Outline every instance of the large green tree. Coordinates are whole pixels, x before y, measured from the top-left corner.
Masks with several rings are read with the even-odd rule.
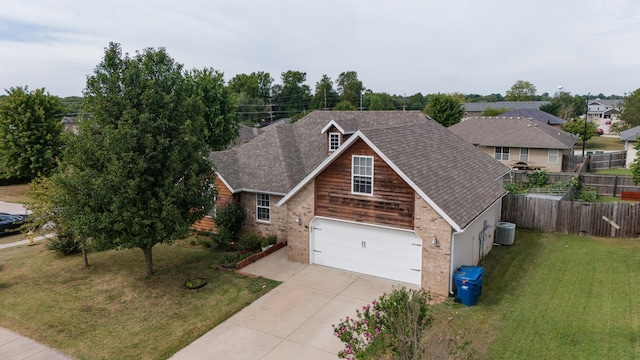
[[[211,70],[184,73],[182,65],[175,62],[164,49],[146,49],[131,56],[122,54],[121,45],[112,43],[105,51],[104,58],[88,78],[84,94],[87,100],[87,109],[93,116],[80,123],[78,135],[73,138],[66,149],[64,159],[53,179],[59,191],[55,206],[60,209],[66,225],[78,236],[92,239],[92,244],[97,250],[141,248],[144,254],[147,276],[153,273],[152,247],[160,243],[168,243],[186,234],[192,223],[211,209],[215,195],[213,186],[214,174],[207,156],[211,148],[224,148],[234,129],[233,116],[227,112],[234,108],[233,97],[224,93],[221,74]]]
[[[320,81],[316,83],[316,87],[315,93],[311,101],[311,109],[331,109],[336,106],[339,101],[339,96],[337,92],[333,87],[333,82],[328,75],[324,74]]]
[[[395,110],[396,108],[392,96],[386,93],[373,93],[369,95],[369,105],[368,109],[373,111],[378,110]]]
[[[506,91],[505,101],[532,101],[536,95],[537,90],[535,86],[531,83],[527,81],[518,80],[510,89]]]
[[[63,125],[61,121],[64,111],[60,98],[49,94],[44,88],[30,92],[26,86],[7,89],[7,95],[0,103],[0,179],[10,179],[14,181],[30,180],[42,175],[48,175],[55,167],[62,150],[62,137]]]
[[[272,88],[277,106],[281,115],[285,117],[294,117],[294,115],[299,114],[309,109],[311,100],[311,91],[309,85],[306,84],[306,73],[304,72],[289,70],[281,74],[282,85],[276,86]]]
[[[633,92],[625,97],[622,102],[621,106],[622,110],[620,114],[620,118],[625,124],[629,128],[634,127],[640,125],[640,87]]]
[[[339,74],[337,81],[337,89],[340,96],[340,101],[347,101],[358,108],[362,105],[360,103],[361,95],[365,89],[362,81],[358,80],[357,71],[346,71]]]
[[[597,127],[594,122],[588,121],[586,125],[586,134],[585,131],[585,119],[574,119],[576,120],[569,121],[562,125],[562,130],[574,134],[580,135],[581,141],[589,140],[593,137],[598,135]]]
[[[565,92],[561,91],[554,96],[551,100],[550,105],[544,108],[540,107],[543,111],[547,111],[544,109],[557,109],[555,115],[566,120],[572,120],[577,118],[586,113],[587,107],[586,98],[578,95],[572,96],[570,92]]]
[[[460,122],[465,113],[462,102],[458,98],[459,96],[455,94],[453,95],[439,93],[435,94],[428,95],[427,105],[424,110],[425,113],[438,122],[447,127],[451,126]]]

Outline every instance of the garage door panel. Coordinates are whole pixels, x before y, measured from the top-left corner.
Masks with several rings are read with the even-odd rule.
[[[345,222],[316,217],[313,222],[311,236],[312,257],[311,262],[318,264],[400,281],[416,284],[420,284],[420,272],[422,259],[421,252],[421,240],[414,232],[393,229],[370,225]]]

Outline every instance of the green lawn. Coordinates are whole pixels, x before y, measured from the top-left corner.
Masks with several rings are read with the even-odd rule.
[[[640,239],[602,239],[518,230],[515,245],[494,248],[481,264],[486,270],[481,298],[476,306],[470,307],[454,304],[449,300],[435,309],[437,316],[435,330],[446,337],[460,336],[459,347],[462,353],[472,358],[499,359],[640,359]]]
[[[631,173],[630,169],[620,168],[614,168],[616,169],[612,169],[594,170],[590,171],[589,174],[593,174],[612,175],[631,175]]]
[[[621,141],[619,137],[595,136],[588,140],[587,140],[585,148],[587,150],[624,150],[624,142]],[[578,141],[574,148],[577,153],[581,154],[582,142]]]
[[[167,358],[277,285],[275,281],[242,277],[232,272],[220,271],[211,266],[218,262],[216,254],[197,246],[191,246],[189,241],[182,241],[171,246],[157,245],[153,251],[156,276],[145,278],[144,257],[140,249],[102,252],[89,254],[90,269],[83,269],[81,256],[61,257],[47,250],[43,244],[30,247],[25,246],[0,250],[0,325],[53,347],[76,359],[163,359]],[[209,283],[199,290],[189,290],[184,286],[186,279],[203,276]]]

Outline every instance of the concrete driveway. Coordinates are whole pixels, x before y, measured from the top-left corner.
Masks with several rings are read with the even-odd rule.
[[[227,360],[240,359],[244,360],[259,359],[337,359],[337,352],[342,349],[342,344],[333,334],[332,324],[337,324],[343,317],[355,315],[355,310],[369,303],[394,287],[402,285],[417,289],[417,287],[388,280],[320,266],[287,262],[287,249],[286,247],[241,270],[246,273],[282,281],[283,283],[251,304],[174,355],[171,359],[176,360],[189,359],[223,359]]]

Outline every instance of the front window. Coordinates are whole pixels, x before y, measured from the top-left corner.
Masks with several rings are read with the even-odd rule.
[[[495,158],[499,160],[509,160],[509,147],[496,147],[495,150]]]
[[[369,156],[352,156],[352,193],[372,195],[373,193],[373,157]]]
[[[521,148],[520,151],[520,161],[524,162],[528,162],[529,160],[529,149],[527,148]]]
[[[256,196],[256,219],[259,221],[270,222],[270,198],[269,194],[258,193]]]
[[[335,151],[340,145],[340,134],[338,133],[329,133],[329,150],[331,151]]]
[[[559,150],[557,149],[549,149],[548,152],[548,163],[553,164],[558,164],[559,154]]]

